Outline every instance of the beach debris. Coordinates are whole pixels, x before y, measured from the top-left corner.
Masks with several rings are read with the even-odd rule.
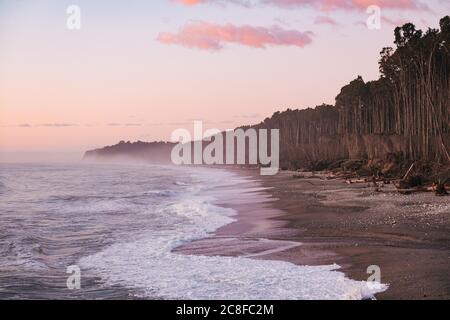
[[[351,179],[347,179],[346,178],[345,183],[350,184],[354,184],[369,183],[369,187],[372,183],[373,186],[379,186],[378,183],[389,184],[391,183],[391,181],[382,177],[379,177],[373,176],[370,178],[365,178]]]
[[[417,174],[413,175],[410,175],[411,172],[415,164],[416,163],[413,163],[408,170],[402,179],[393,184],[394,185],[398,192],[402,194],[409,194],[413,193],[418,192],[428,191],[428,189],[422,185],[424,180],[422,176]]]
[[[380,186],[378,183],[377,178],[376,179],[375,174],[372,178],[372,182],[371,180],[373,187],[374,185],[374,190],[375,192],[379,192],[381,191],[380,189],[383,185]]]
[[[450,185],[448,185],[441,183],[436,183],[436,182],[431,185],[425,186],[427,185],[419,185],[411,187],[412,186],[402,181],[401,181],[397,183],[393,183],[399,193],[404,194],[408,194],[422,192],[432,192],[437,196],[445,196],[449,195],[448,191],[446,190],[450,190]]]
[[[437,196],[448,196],[449,194],[448,192],[445,184],[440,182],[434,182],[431,189],[435,194]]]
[[[396,183],[394,183],[394,185],[398,192],[402,194],[408,194],[420,192],[429,191],[427,187],[423,186],[420,178],[419,177],[411,176],[410,178],[405,180],[401,180]]]
[[[346,183],[349,184],[366,183],[370,181],[366,178],[361,178],[357,179],[348,179],[347,178]]]
[[[416,162],[412,163],[410,167],[406,173],[402,180],[406,180],[414,167],[415,163]]]

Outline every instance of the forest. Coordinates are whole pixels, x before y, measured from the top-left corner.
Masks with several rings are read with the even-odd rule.
[[[287,109],[283,112],[277,112],[254,127],[261,128],[280,128],[281,165],[291,169],[320,164],[328,164],[345,159],[357,159],[387,161],[394,159],[405,162],[417,160],[445,165],[450,165],[450,16],[440,19],[440,29],[419,30],[410,22],[394,30],[394,47],[383,48],[379,62],[380,78],[375,81],[366,82],[359,76],[341,89],[336,98],[335,105],[321,105],[314,108],[298,110]]]
[[[338,169],[355,172],[365,170],[364,174],[369,175],[381,172],[386,175],[398,176],[406,171],[413,162],[423,175],[433,175],[450,179],[450,17],[446,16],[440,20],[439,29],[419,30],[410,22],[394,30],[394,47],[387,47],[382,49],[379,62],[380,78],[375,81],[366,82],[359,76],[341,89],[335,100],[335,105],[323,104],[314,108],[279,111],[257,125],[239,127],[243,129],[251,128],[260,129],[279,129],[280,137],[280,168],[295,170],[304,168],[309,170]],[[125,155],[150,160],[148,153],[152,154],[158,151],[158,162],[169,162],[172,144],[150,143],[137,142],[133,144],[123,142],[117,145],[87,152],[86,157],[108,157]]]

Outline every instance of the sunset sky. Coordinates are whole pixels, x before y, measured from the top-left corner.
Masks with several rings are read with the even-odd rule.
[[[139,0],[118,1],[112,0],[0,0],[0,152],[78,152],[116,143],[120,140],[169,140],[171,132],[177,128],[192,128],[194,119],[203,120],[208,127],[225,129],[244,124],[258,123],[278,110],[312,107],[325,102],[332,104],[341,87],[360,74],[366,81],[378,78],[379,53],[383,47],[392,45],[394,25],[412,21],[420,28],[437,27],[439,18],[450,13],[450,1],[446,0],[229,0]],[[372,3],[382,8],[381,30],[368,30],[366,8]],[[81,10],[81,30],[69,30],[66,25],[68,15],[65,11],[69,5],[77,5]]]

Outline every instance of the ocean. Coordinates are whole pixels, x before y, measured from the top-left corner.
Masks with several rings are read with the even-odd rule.
[[[173,249],[194,240],[206,237],[219,228],[236,220],[236,211],[219,206],[220,193],[240,192],[239,187],[249,179],[232,172],[216,168],[118,164],[0,164],[0,299],[355,299],[370,298],[377,290],[370,289],[366,283],[349,279],[335,266],[299,266],[288,262],[254,259],[247,257],[205,256],[176,253]],[[67,284],[69,265],[80,269],[81,288],[69,289]]]

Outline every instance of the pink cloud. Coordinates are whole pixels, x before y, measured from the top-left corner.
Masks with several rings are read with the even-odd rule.
[[[324,11],[335,10],[339,9],[348,10],[356,9],[363,10],[372,5],[376,5],[384,9],[410,9],[414,10],[419,9],[427,9],[426,5],[419,0],[259,0],[263,3],[284,7],[309,6],[317,8]],[[222,1],[220,0],[173,0],[171,1],[186,5],[195,5],[203,3],[217,3]],[[239,3],[246,5],[250,5],[250,1],[246,0],[228,0],[228,2]]]
[[[381,17],[382,22],[383,22],[392,26],[401,26],[408,22],[408,19],[404,19],[402,18],[398,19],[394,19],[384,16]]]
[[[330,17],[324,16],[319,16],[315,18],[314,24],[320,25],[318,24],[328,24],[333,26],[337,26],[339,25],[335,20]]]
[[[174,2],[190,6],[190,5],[194,5],[202,3],[211,2],[211,0],[171,0]]]
[[[411,22],[407,19],[402,18],[394,19],[384,16],[381,17],[382,26],[385,24],[395,27],[400,26],[400,27],[404,25],[406,23]],[[358,20],[360,21],[355,22],[355,25],[361,26],[365,28],[367,28],[367,22],[362,20]]]
[[[181,4],[188,6],[192,6],[204,3],[212,3],[224,5],[224,4],[229,3],[239,4],[247,7],[251,5],[251,1],[249,0],[170,0],[173,2]]]
[[[164,44],[175,44],[191,48],[195,48],[207,50],[218,50],[223,48],[224,44],[229,43],[242,45],[255,48],[266,48],[266,46],[294,46],[302,48],[312,42],[312,32],[302,32],[295,30],[287,30],[278,26],[274,26],[269,28],[261,27],[255,27],[247,25],[241,26],[236,26],[231,24],[221,25],[203,22],[196,22],[185,25],[178,33],[160,33],[157,40]]]
[[[356,9],[364,10],[371,5],[376,5],[384,9],[424,9],[425,5],[416,0],[263,0],[263,2],[283,7],[310,6],[317,8],[324,11],[343,9],[347,10]]]

